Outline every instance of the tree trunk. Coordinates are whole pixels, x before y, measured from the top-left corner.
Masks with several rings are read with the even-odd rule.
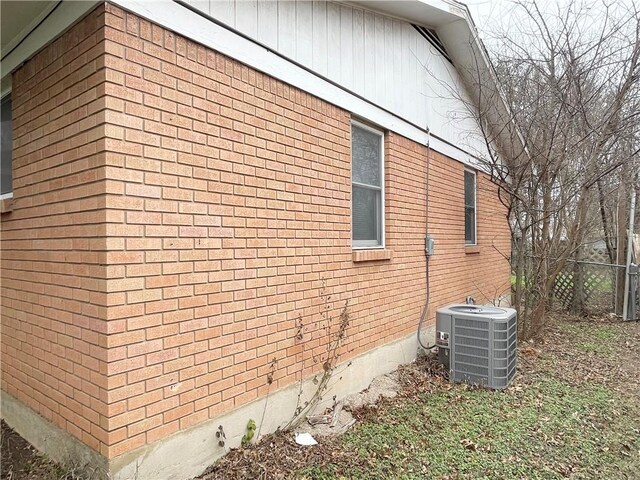
[[[628,198],[626,185],[623,181],[618,191],[618,210],[617,221],[618,225],[617,240],[617,247],[616,251],[617,255],[616,262],[617,265],[624,265],[626,261],[627,230],[629,211],[629,206],[626,200]],[[623,311],[625,275],[626,273],[624,268],[616,268],[617,273],[616,278],[615,314],[622,315]]]
[[[577,248],[575,256],[575,261],[571,267],[573,287],[572,288],[573,294],[570,307],[571,312],[575,314],[580,315],[584,313],[585,299],[584,282],[585,284],[584,271],[584,265],[579,262],[583,257],[583,251],[584,247],[581,243]],[[569,269],[565,269],[566,272]]]
[[[607,214],[605,206],[605,198],[602,186],[602,180],[598,179],[596,183],[598,191],[598,195],[599,207],[603,231],[604,235],[604,239],[610,263],[614,263],[616,259],[615,258],[615,252],[616,248],[613,246],[613,242],[611,229],[607,218]]]

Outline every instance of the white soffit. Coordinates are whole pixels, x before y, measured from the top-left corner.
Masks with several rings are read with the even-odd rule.
[[[38,5],[43,9],[36,9],[31,12],[31,2],[10,2],[10,7],[15,10],[17,15],[21,8],[25,8],[28,14],[37,16],[30,21],[24,18],[25,25],[19,31],[15,38],[3,40],[3,57],[0,63],[0,76],[2,80],[2,96],[10,87],[9,74],[39,50],[54,39],[62,32],[95,7],[100,2],[93,0],[89,1],[63,1],[59,4],[51,1],[51,5]],[[11,22],[11,18],[7,18],[3,15],[9,10],[3,9],[2,23]],[[45,2],[33,2],[40,4]]]
[[[1,56],[4,57],[11,50],[35,27],[55,8],[58,2],[46,0],[30,1],[29,2],[10,0],[3,0],[0,4],[0,46]]]

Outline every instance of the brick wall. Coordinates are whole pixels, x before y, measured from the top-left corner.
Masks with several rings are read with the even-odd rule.
[[[294,88],[116,8],[108,7],[106,35],[109,46],[107,91],[121,103],[107,118],[119,133],[117,193],[106,196],[108,208],[122,213],[123,221],[110,223],[108,230],[121,239],[109,253],[109,265],[123,264],[122,278],[109,282],[127,293],[120,305],[110,307],[109,406],[111,431],[116,439],[109,452],[114,456],[216,416],[265,394],[270,361],[277,359],[273,388],[280,388],[320,367],[311,357],[324,349],[320,293],[324,283],[334,315],[349,299],[351,319],[345,358],[413,333],[425,298],[425,259],[424,255],[426,148],[392,133],[386,135],[386,237],[392,260],[354,263],[350,246],[350,114]],[[504,292],[509,282],[509,268],[493,245],[508,255],[509,243],[504,214],[486,177],[479,180],[479,254],[464,253],[463,166],[434,152],[431,179],[430,227],[438,242],[432,270],[433,307],[471,295],[479,299]],[[305,348],[294,341],[298,316],[305,325]]]
[[[272,388],[281,388],[322,367],[313,358],[325,349],[322,290],[329,296],[329,312],[336,317],[348,299],[351,318],[343,359],[414,333],[425,297],[426,148],[388,131],[385,138],[386,240],[391,259],[355,263],[351,244],[350,114],[115,7],[107,4],[25,65],[14,78],[17,155],[14,174],[16,202],[8,220],[3,219],[3,363],[3,388],[111,458],[206,420],[264,395],[272,360],[277,359]],[[479,177],[478,208],[479,254],[464,251],[463,165],[431,151],[429,227],[438,244],[431,271],[432,309],[472,294],[480,301],[508,289],[509,271],[499,252],[509,254],[508,230],[491,182]],[[25,99],[61,88],[46,59],[63,42],[81,39],[89,24],[104,19],[105,28],[96,33],[104,55],[96,59],[102,81],[95,87],[100,109],[89,108],[76,119],[101,133],[95,138],[67,123],[57,136],[25,146],[28,134],[21,129],[49,128],[26,111],[37,107]],[[94,88],[91,74],[63,88],[69,119],[85,104],[76,95]],[[64,370],[79,371],[76,387],[46,382],[49,361]],[[28,353],[46,338],[47,359],[29,364]],[[299,317],[304,325],[304,341],[295,342]],[[65,408],[81,413],[76,425]],[[56,303],[52,309],[38,307],[41,301]],[[87,403],[64,405],[77,396]],[[43,293],[30,298],[33,285]],[[56,159],[37,164],[32,158]]]
[[[497,188],[485,174],[477,173],[476,209],[477,213],[477,247],[466,247],[464,240],[464,166],[434,152],[429,180],[431,188],[429,212],[429,230],[436,240],[436,254],[431,260],[430,270],[432,319],[436,316],[434,310],[440,306],[453,301],[463,301],[467,295],[473,296],[478,304],[490,302],[510,289],[510,269],[507,260],[511,252],[509,228],[506,219],[506,210],[498,198]]]
[[[106,453],[108,438],[106,429],[107,397],[106,307],[108,303],[106,280],[114,272],[106,265],[106,252],[104,196],[106,188],[104,107],[106,102],[104,87],[105,71],[103,59],[105,44],[103,36],[104,10],[99,8],[32,58],[14,74],[12,83],[13,127],[13,211],[1,215],[1,306],[2,389],[94,449]]]

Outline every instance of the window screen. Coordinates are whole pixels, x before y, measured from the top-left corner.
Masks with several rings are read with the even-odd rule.
[[[352,237],[354,248],[383,246],[383,161],[383,133],[353,123],[352,128]]]
[[[12,192],[12,128],[11,99],[10,94],[2,99],[0,106],[0,113],[1,119],[0,132],[1,136],[0,169],[1,176],[0,183],[0,195],[8,194]]]
[[[464,177],[465,209],[465,244],[476,244],[476,176],[474,172],[465,170]]]

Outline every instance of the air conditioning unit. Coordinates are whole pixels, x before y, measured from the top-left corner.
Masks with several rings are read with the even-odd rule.
[[[517,317],[515,309],[461,304],[455,304],[436,310],[436,344],[439,348],[439,360],[450,373],[451,381],[480,385],[495,389],[507,388],[515,375],[516,367]]]

